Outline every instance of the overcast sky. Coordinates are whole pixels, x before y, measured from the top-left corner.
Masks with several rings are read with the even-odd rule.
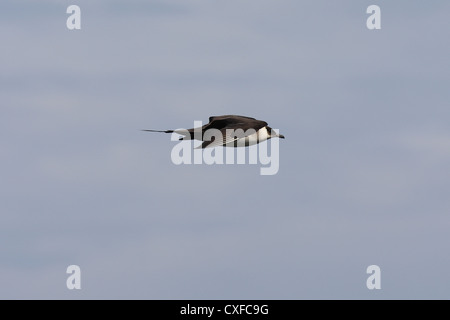
[[[105,1],[9,0],[0,2],[0,299],[419,299],[450,299],[450,29],[448,1],[372,1],[220,0]],[[280,166],[277,175],[260,176],[260,165],[173,165],[170,156],[175,143],[167,134],[146,133],[139,129],[192,128],[194,120],[206,122],[211,115],[238,114],[264,120],[287,137],[279,143]],[[81,267],[81,290],[66,289],[66,268],[73,263]],[[366,8],[373,3],[381,7],[381,30],[368,30]],[[67,9],[72,3],[81,7],[81,30],[66,29]],[[381,290],[368,290],[366,267],[375,264],[381,268]]]

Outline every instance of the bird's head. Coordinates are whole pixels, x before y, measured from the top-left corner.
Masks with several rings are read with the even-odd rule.
[[[284,135],[280,134],[278,134],[275,130],[270,127],[267,126],[267,130],[269,134],[269,138],[272,138],[277,137],[283,139],[285,138]]]

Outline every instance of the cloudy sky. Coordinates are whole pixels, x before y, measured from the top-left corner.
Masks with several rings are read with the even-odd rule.
[[[450,3],[446,1],[385,1],[203,0],[105,1],[9,0],[0,2],[0,299],[416,299],[450,299],[450,103]],[[170,129],[192,127],[194,120],[207,121],[210,115],[241,114],[264,120],[287,137],[279,143],[280,166],[277,175],[260,176],[260,165],[174,165],[169,157],[175,144],[168,135],[143,132],[139,129]],[[367,7],[373,3],[381,7],[381,30],[366,29]],[[81,30],[68,30],[66,8],[73,3],[81,7]],[[66,289],[67,267],[74,264],[81,267],[81,290]],[[381,268],[381,290],[368,290],[366,267],[375,264]]]

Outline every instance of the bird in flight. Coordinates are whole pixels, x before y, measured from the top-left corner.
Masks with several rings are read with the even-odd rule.
[[[224,115],[222,116],[213,116],[209,118],[209,123],[198,128],[174,130],[144,130],[142,131],[156,132],[171,133],[175,132],[183,136],[180,140],[199,140],[204,142],[198,148],[208,148],[220,146],[233,147],[240,147],[254,145],[272,138],[276,137],[284,139],[284,136],[275,132],[272,128],[268,126],[267,122],[244,116],[232,115]]]

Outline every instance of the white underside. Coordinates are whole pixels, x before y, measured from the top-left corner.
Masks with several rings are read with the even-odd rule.
[[[229,147],[233,147],[237,146],[238,147],[242,147],[254,145],[266,140],[269,138],[269,135],[266,128],[264,127],[257,132],[248,136],[226,144],[223,146]]]

